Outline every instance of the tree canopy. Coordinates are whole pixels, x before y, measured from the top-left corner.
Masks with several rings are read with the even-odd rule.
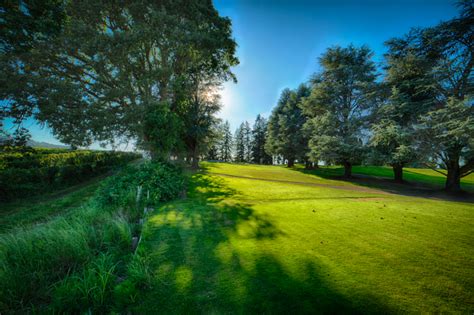
[[[87,145],[94,141],[109,143],[124,139],[133,140],[141,147],[156,155],[167,155],[183,147],[184,140],[188,138],[185,117],[196,105],[193,95],[204,92],[198,89],[206,84],[218,85],[223,81],[235,78],[230,68],[238,63],[235,53],[236,44],[231,37],[231,23],[229,19],[220,17],[210,1],[148,1],[117,3],[105,1],[48,1],[47,5],[38,7],[34,1],[22,1],[15,5],[9,4],[2,6],[3,31],[7,49],[2,54],[2,70],[20,80],[25,85],[2,84],[2,98],[8,103],[2,115],[15,118],[19,123],[26,117],[33,115],[36,119],[49,125],[60,141],[77,146]],[[22,22],[23,31],[16,26],[18,21]],[[15,36],[22,31],[26,36]]]
[[[302,104],[303,112],[310,118],[304,126],[310,136],[309,145],[310,150],[309,155],[313,161],[323,160],[344,165],[345,169],[345,176],[351,176],[352,164],[361,162],[363,154],[363,131],[366,124],[366,118],[374,106],[375,77],[376,79],[375,65],[371,58],[373,54],[368,47],[356,47],[351,45],[345,48],[337,46],[328,49],[322,56],[319,61],[322,71],[313,78],[311,94]]]

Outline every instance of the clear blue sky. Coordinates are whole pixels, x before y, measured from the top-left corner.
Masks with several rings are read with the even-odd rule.
[[[403,35],[412,27],[421,27],[434,25],[441,21],[454,17],[458,13],[453,1],[443,0],[340,0],[307,1],[271,0],[262,1],[254,0],[241,1],[235,0],[214,0],[215,6],[221,15],[230,17],[233,24],[233,33],[238,45],[238,56],[241,63],[234,69],[239,83],[226,83],[221,93],[224,107],[220,114],[223,119],[228,119],[233,130],[245,119],[252,123],[259,112],[268,117],[282,89],[286,87],[293,88],[308,80],[312,73],[318,70],[317,59],[331,45],[366,44],[375,52],[375,61],[380,62],[384,51],[384,41],[390,38]],[[47,128],[41,128],[32,121],[28,121],[25,126],[31,129],[34,140],[57,143]]]
[[[286,0],[248,0],[244,1],[232,0],[214,0],[215,5],[221,15],[230,17],[232,21],[234,36],[239,46],[238,53],[241,63],[235,70],[238,80],[237,84],[227,83],[222,93],[224,106],[220,116],[229,121],[234,130],[242,120],[253,121],[258,113],[268,116],[276,103],[280,93],[286,87],[295,88],[301,83],[307,81],[314,72],[318,70],[317,59],[328,47],[335,45],[367,45],[375,52],[374,61],[381,62],[385,51],[383,42],[390,38],[404,35],[412,27],[421,27],[435,25],[440,21],[450,19],[458,14],[454,1],[428,0],[332,0],[294,1]]]

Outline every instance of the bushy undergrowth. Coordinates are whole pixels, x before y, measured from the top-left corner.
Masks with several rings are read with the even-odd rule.
[[[52,149],[31,149],[24,151],[4,150],[0,155],[0,200],[9,200],[23,196],[42,193],[78,183],[92,177],[106,172],[115,167],[123,165],[132,160],[137,159],[140,155],[129,152],[92,151],[86,150],[75,151]]]
[[[122,290],[115,290],[128,271],[130,263],[137,264],[132,258],[132,237],[138,235],[140,229],[139,220],[143,215],[143,209],[145,205],[176,198],[183,188],[184,182],[179,169],[164,163],[148,163],[140,166],[130,167],[106,180],[95,196],[76,213],[55,218],[46,223],[36,225],[28,229],[19,228],[6,235],[0,235],[0,313],[28,312],[71,313],[95,312],[100,313],[109,312],[120,306],[114,296],[123,295]],[[137,185],[142,185],[143,198],[137,203],[136,199]],[[146,199],[146,193],[149,189],[150,199]]]

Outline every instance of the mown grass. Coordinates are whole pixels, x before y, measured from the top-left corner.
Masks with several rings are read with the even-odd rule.
[[[409,168],[404,168],[404,180],[410,183],[416,183],[428,186],[432,188],[439,189],[445,187],[446,177],[439,173],[431,169]],[[360,175],[384,178],[393,179],[393,172],[392,168],[383,166],[353,166],[353,175]],[[344,174],[344,168],[335,166],[325,167],[320,167],[319,169],[309,170],[304,170],[302,166],[299,165],[295,168],[308,174],[313,174],[319,177],[328,178],[339,177]],[[474,174],[471,174],[461,179],[461,188],[467,191],[474,191]]]
[[[135,260],[135,267],[122,287],[122,300],[129,310],[139,313],[159,311],[163,313],[449,313],[472,313],[474,309],[474,237],[472,230],[474,219],[474,204],[389,194],[381,190],[364,188],[344,181],[336,190],[333,180],[328,187],[321,186],[269,181],[275,179],[299,182],[328,182],[323,178],[279,167],[203,163],[206,171],[190,176],[187,198],[165,204],[154,212],[144,229],[144,237]],[[228,174],[255,178],[249,179],[217,175]]]

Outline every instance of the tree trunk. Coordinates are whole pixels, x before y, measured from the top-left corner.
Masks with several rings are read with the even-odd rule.
[[[305,164],[305,169],[309,170],[313,169],[313,163],[309,161],[306,161]]]
[[[392,166],[394,174],[394,181],[400,183],[404,182],[403,181],[403,165],[397,164],[393,165]]]
[[[352,164],[349,162],[344,162],[344,177],[347,178],[351,178],[352,176]]]
[[[460,180],[461,176],[459,164],[457,160],[453,161],[450,161],[447,168],[447,177],[446,181],[445,190],[449,192],[459,192],[461,191]]]
[[[288,164],[287,167],[293,167],[294,165],[294,158],[289,158],[288,160]]]

